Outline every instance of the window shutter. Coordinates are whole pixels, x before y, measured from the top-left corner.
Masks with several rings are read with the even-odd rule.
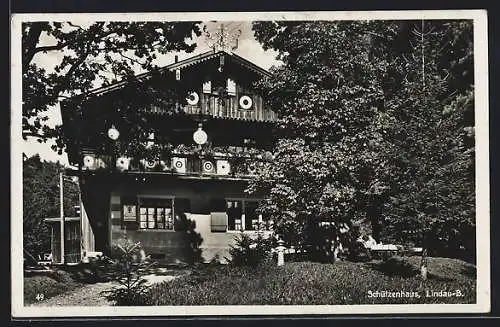
[[[212,212],[211,215],[211,231],[214,232],[226,232],[227,228],[228,217],[226,213],[224,212]]]
[[[211,201],[211,232],[227,232],[228,218],[226,211],[226,203],[225,199],[221,198],[213,198]]]

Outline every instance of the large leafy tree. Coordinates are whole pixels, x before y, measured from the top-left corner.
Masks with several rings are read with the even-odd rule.
[[[264,169],[259,179],[252,183],[250,190],[268,193],[268,199],[261,209],[275,220],[275,230],[295,246],[307,246],[326,259],[337,246],[347,228],[358,215],[361,203],[359,194],[368,192],[373,186],[360,179],[372,159],[363,155],[373,138],[371,126],[382,101],[382,85],[377,77],[386,65],[380,58],[369,58],[370,37],[365,33],[365,23],[359,22],[258,22],[253,25],[257,38],[265,48],[272,48],[279,52],[284,65],[273,71],[273,77],[262,82],[260,86],[267,98],[270,106],[279,116],[278,141],[276,145],[274,161]],[[316,228],[327,221],[329,228]]]
[[[44,221],[45,218],[54,217],[59,217],[60,213],[59,196],[59,173],[63,170],[63,166],[58,163],[43,161],[36,155],[25,159],[23,163],[23,245],[24,249],[34,256],[50,251],[50,232],[48,223]],[[64,194],[64,211],[66,216],[76,215],[74,206],[79,205],[78,189],[77,184],[70,182],[65,182],[63,186]]]
[[[154,69],[156,56],[172,51],[193,51],[196,45],[188,42],[190,38],[201,33],[197,22],[96,22],[80,25],[70,22],[29,22],[22,25],[23,117],[23,138],[35,137],[41,141],[56,137],[57,144],[53,147],[61,152],[64,145],[60,126],[52,127],[47,124],[48,117],[46,113],[49,108],[57,104],[62,100],[78,95],[85,95],[92,88],[132,77],[138,70],[147,71]],[[60,58],[59,62],[50,70],[43,66],[44,59]]]
[[[329,247],[342,233],[342,222],[348,225],[354,220],[369,220],[377,241],[423,245],[432,253],[456,257],[460,248],[474,252],[474,203],[473,66],[471,25],[468,21],[396,22],[373,21],[368,22],[259,22],[254,24],[255,35],[265,48],[273,48],[279,52],[284,65],[274,70],[274,76],[260,84],[272,107],[280,116],[276,158],[250,187],[250,191],[260,190],[269,196],[262,209],[276,221],[276,230],[289,241],[323,247],[310,237],[311,226],[316,226],[318,221],[331,221],[334,225],[325,233],[311,234]]]

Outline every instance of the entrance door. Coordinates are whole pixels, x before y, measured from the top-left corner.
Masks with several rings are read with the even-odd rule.
[[[80,228],[80,223],[77,221],[71,222],[66,222],[65,231],[65,263],[76,263],[80,261],[81,257]]]

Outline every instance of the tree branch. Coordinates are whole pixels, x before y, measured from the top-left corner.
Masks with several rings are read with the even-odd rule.
[[[137,59],[136,59],[129,57],[121,52],[117,52],[119,53],[121,57],[125,58],[142,66],[142,65],[146,64],[141,62]]]
[[[45,139],[48,137],[45,135],[30,131],[22,131],[22,135],[23,139],[26,139],[28,137],[34,137],[38,138]]]
[[[39,52],[44,52],[57,50],[61,50],[72,42],[65,42],[63,43],[59,43],[55,45],[46,46],[38,47],[35,48],[34,51],[33,55]]]
[[[79,25],[77,25],[71,22],[67,22],[69,26],[75,27],[81,30],[83,30],[83,28]]]
[[[43,29],[41,23],[35,23],[29,28],[29,32],[24,40],[26,44],[27,44],[26,49],[24,52],[23,63],[23,69],[25,70],[28,66],[36,52],[36,45],[38,44],[39,38]]]

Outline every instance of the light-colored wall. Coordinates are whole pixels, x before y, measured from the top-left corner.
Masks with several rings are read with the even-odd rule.
[[[146,254],[161,253],[165,255],[165,261],[175,263],[187,261],[186,256],[186,233],[166,230],[128,230],[121,225],[120,218],[121,199],[125,196],[170,196],[191,199],[191,212],[186,214],[187,218],[195,223],[195,231],[203,239],[200,247],[202,259],[207,262],[218,256],[220,260],[224,262],[224,258],[229,256],[230,245],[234,243],[234,239],[240,232],[211,232],[210,201],[212,197],[225,198],[236,197],[240,198],[246,197],[244,192],[245,184],[241,182],[208,180],[200,181],[174,180],[170,183],[146,183],[142,185],[122,185],[115,188],[111,197],[110,211],[111,241],[112,245],[128,240],[140,243]]]

